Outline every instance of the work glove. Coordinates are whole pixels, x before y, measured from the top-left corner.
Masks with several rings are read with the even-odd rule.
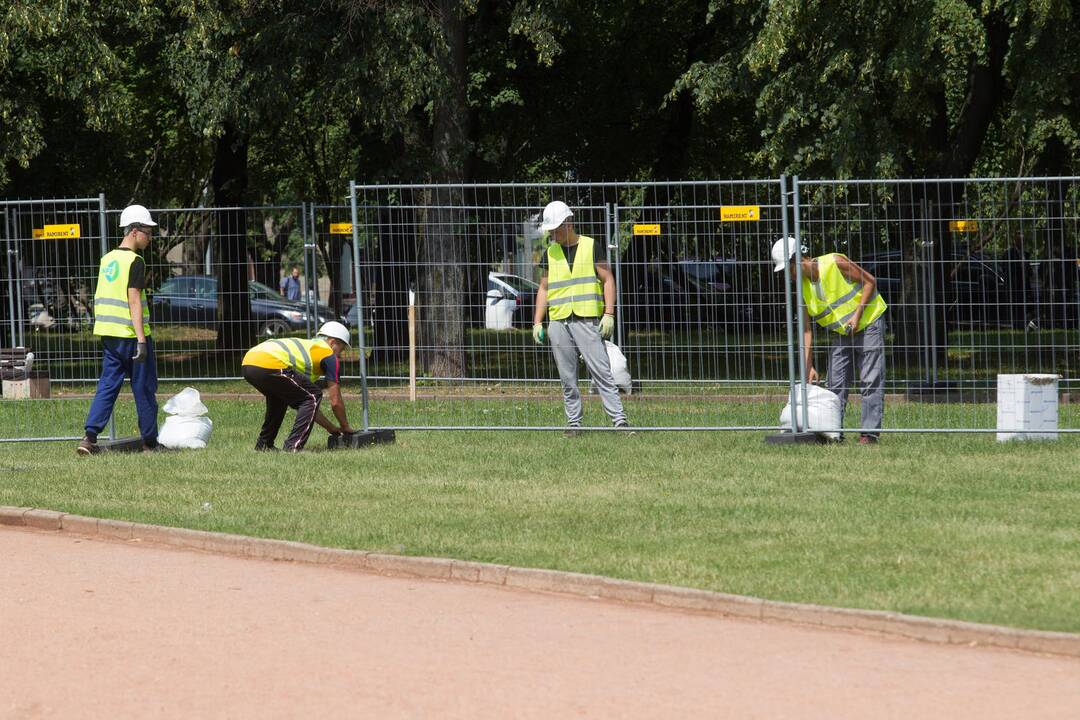
[[[533,339],[536,344],[541,345],[544,343],[545,337],[545,331],[542,323],[537,323],[533,325],[532,334]]]
[[[614,317],[608,314],[604,314],[599,323],[599,333],[603,340],[608,340],[613,336],[615,324]]]
[[[141,364],[145,362],[147,358],[147,342],[139,342],[137,345],[137,349],[136,354],[132,357],[132,361],[136,364]]]

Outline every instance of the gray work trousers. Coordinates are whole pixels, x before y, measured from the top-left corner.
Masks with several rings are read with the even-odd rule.
[[[586,367],[601,398],[604,409],[613,423],[617,425],[626,422],[626,416],[613,377],[607,352],[599,332],[597,320],[584,318],[569,318],[565,320],[553,320],[548,323],[548,336],[558,369],[562,387],[565,411],[568,423],[572,425],[580,424],[583,412],[580,391],[578,385],[578,354],[584,359]]]
[[[884,318],[880,317],[862,331],[849,335],[834,334],[830,355],[827,383],[827,388],[840,397],[842,410],[846,410],[849,386],[854,382],[853,367],[857,361],[862,395],[861,422],[862,433],[877,436],[882,424],[885,389]]]

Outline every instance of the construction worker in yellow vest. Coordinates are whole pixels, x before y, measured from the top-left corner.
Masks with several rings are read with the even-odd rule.
[[[812,320],[833,334],[826,387],[840,397],[842,408],[846,409],[849,387],[854,381],[854,364],[857,362],[862,393],[860,444],[872,444],[878,441],[882,424],[885,391],[884,314],[887,308],[886,302],[878,293],[874,276],[841,253],[832,253],[813,258],[801,257],[801,266],[795,265],[795,238],[779,239],[773,244],[771,255],[776,273],[782,271],[790,261],[792,276],[801,278],[801,291],[804,307],[804,347],[807,382],[817,382],[818,374],[814,367],[812,350],[813,332]]]
[[[573,213],[563,201],[553,201],[543,211],[541,231],[550,233],[551,244],[547,247],[534,316],[533,338],[538,345],[549,339],[560,377],[568,426],[566,436],[573,437],[580,433],[583,411],[578,382],[578,354],[582,357],[601,398],[604,409],[616,428],[629,431],[630,427],[614,381],[604,341],[613,335],[616,295],[614,277],[605,259],[604,247],[591,238],[577,233],[572,222]],[[543,323],[546,313],[550,319],[546,333]]]
[[[286,452],[300,452],[306,443],[316,422],[332,434],[351,433],[340,389],[341,373],[341,354],[352,345],[349,330],[339,322],[329,321],[320,328],[315,339],[281,338],[268,340],[250,349],[242,359],[242,377],[264,395],[266,406],[263,424],[255,447],[256,451],[272,451],[278,449],[273,445],[288,407],[296,408],[297,415],[291,431],[283,446]],[[325,377],[332,410],[339,424],[335,424],[324,416],[319,408],[323,391],[315,384],[320,376]]]
[[[140,205],[131,205],[122,211],[120,221],[124,236],[119,246],[102,257],[99,268],[94,303],[95,322],[93,331],[101,340],[103,354],[102,371],[85,425],[85,434],[77,447],[78,454],[86,456],[98,453],[98,435],[108,423],[125,377],[130,377],[144,451],[159,450],[156,393],[158,380],[145,291],[146,283],[146,265],[140,253],[148,247],[156,224],[146,208]]]

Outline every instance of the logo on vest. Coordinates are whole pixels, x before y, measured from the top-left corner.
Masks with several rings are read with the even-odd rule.
[[[119,273],[118,261],[112,260],[103,270],[103,274],[106,280],[110,282],[114,281],[117,277]]]

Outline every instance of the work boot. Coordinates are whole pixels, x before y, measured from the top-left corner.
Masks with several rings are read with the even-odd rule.
[[[155,443],[151,445],[144,442],[142,450],[143,453],[150,453],[167,452],[169,449],[159,443]]]
[[[81,456],[87,456],[99,453],[100,449],[96,442],[92,441],[87,437],[84,437],[79,443],[77,447],[77,454]]]

